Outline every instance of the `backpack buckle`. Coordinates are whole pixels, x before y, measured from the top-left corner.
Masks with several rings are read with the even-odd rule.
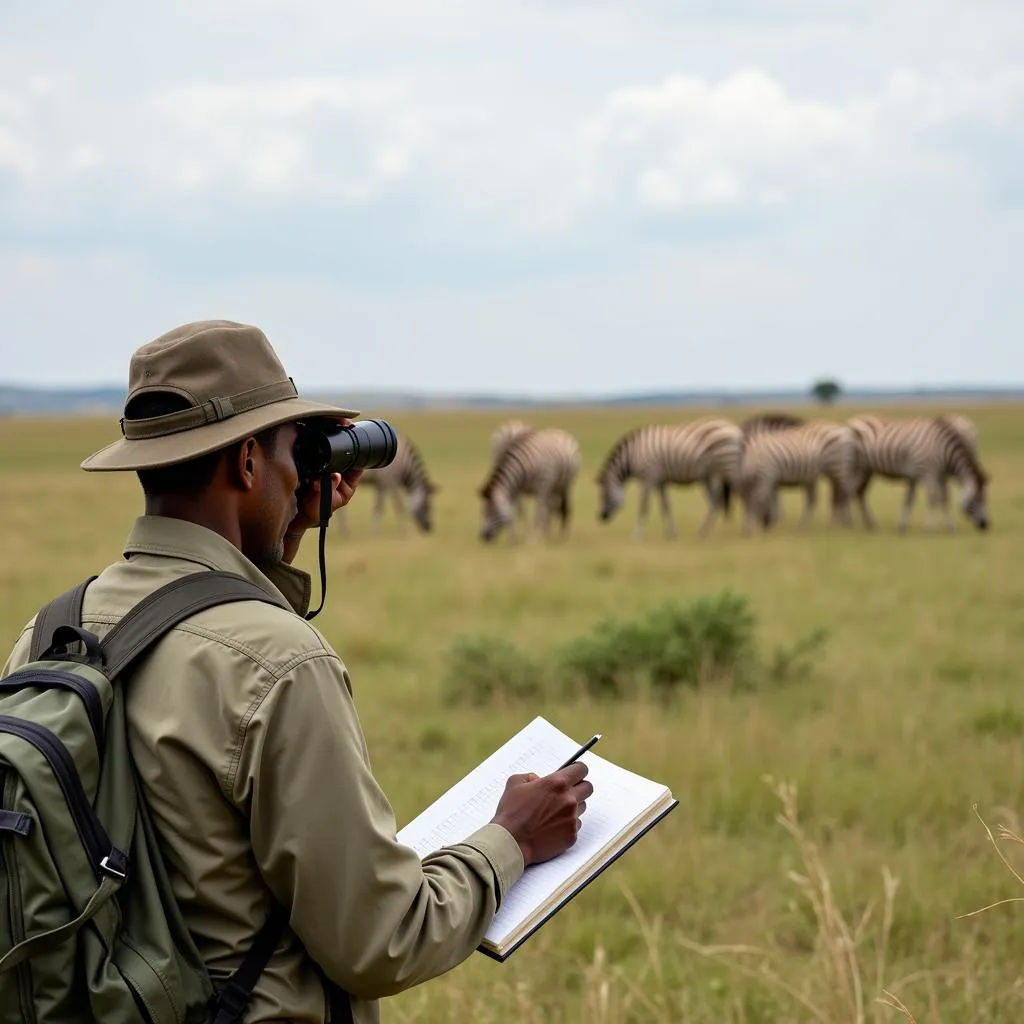
[[[242,1020],[251,997],[237,982],[233,977],[219,990],[216,996],[217,1013],[215,1024],[227,1023],[234,1024]]]
[[[128,864],[126,856],[120,851],[113,847],[109,854],[103,857],[100,862],[99,866],[102,871],[109,876],[121,881],[126,880]]]

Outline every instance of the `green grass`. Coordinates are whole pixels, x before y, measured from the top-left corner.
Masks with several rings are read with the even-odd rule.
[[[597,522],[596,467],[617,436],[634,425],[693,417],[696,410],[600,410],[517,414],[537,425],[557,424],[576,433],[584,453],[571,533],[566,543],[483,546],[477,539],[481,513],[477,491],[488,469],[489,433],[506,414],[396,414],[392,421],[416,441],[438,485],[435,535],[397,534],[389,509],[379,537],[369,536],[369,501],[361,494],[349,509],[350,534],[330,536],[328,606],[317,622],[350,667],[375,770],[402,825],[534,715],[529,701],[452,705],[442,699],[448,653],[457,636],[499,635],[539,662],[604,619],[634,619],[667,602],[684,604],[729,590],[748,599],[760,651],[771,653],[822,630],[828,634],[803,676],[779,686],[682,688],[671,705],[643,700],[600,702],[546,692],[542,712],[580,740],[600,730],[604,755],[672,787],[679,809],[502,966],[476,955],[447,976],[390,1000],[389,1021],[708,1022],[898,1021],[901,1013],[876,1001],[887,988],[922,1022],[1015,1022],[1024,1018],[1021,908],[1005,905],[968,918],[959,915],[1021,893],[976,816],[1014,828],[1024,805],[1024,407],[962,408],[979,425],[983,463],[991,474],[991,533],[978,535],[960,518],[956,534],[925,534],[920,504],[906,536],[894,532],[901,487],[876,481],[869,495],[882,528],[874,534],[829,527],[825,499],[806,535],[794,529],[802,498],[786,494],[783,521],[774,535],[741,537],[739,512],[700,542],[695,535],[704,500],[694,488],[672,492],[680,539],[664,541],[655,508],[643,543],[632,540],[637,495],[609,525]],[[6,556],[0,564],[0,624],[8,646],[25,620],[48,598],[113,559],[142,501],[133,475],[86,475],[76,468],[83,455],[117,436],[116,421],[0,421],[0,520]],[[312,543],[300,563],[316,571]]]

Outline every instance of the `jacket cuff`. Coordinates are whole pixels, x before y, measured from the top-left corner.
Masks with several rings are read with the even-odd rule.
[[[502,826],[493,822],[487,824],[465,839],[459,845],[469,846],[485,857],[494,872],[498,890],[498,906],[502,903],[506,894],[511,887],[522,875],[525,867],[521,849],[511,833]]]

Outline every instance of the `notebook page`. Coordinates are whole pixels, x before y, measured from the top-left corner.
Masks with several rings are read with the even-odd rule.
[[[588,778],[596,792],[589,798],[577,842],[565,853],[543,864],[531,865],[511,888],[485,937],[498,944],[536,910],[606,844],[657,801],[667,787],[639,776],[588,751],[581,759],[589,766]],[[458,843],[491,820],[509,775],[531,771],[541,774],[556,770],[580,745],[539,715],[399,832],[398,841],[415,849],[421,857],[443,846]]]
[[[545,774],[557,769],[580,745],[543,718],[538,716],[397,833],[398,841],[413,848],[421,857],[444,846],[460,842],[492,819],[509,775],[531,772]]]

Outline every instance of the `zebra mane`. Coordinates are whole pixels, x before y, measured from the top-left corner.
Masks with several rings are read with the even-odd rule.
[[[641,426],[632,429],[623,434],[610,450],[602,463],[597,475],[597,480],[602,481],[611,470],[617,467],[619,462],[623,460],[625,451],[635,438],[649,427]]]
[[[431,479],[419,449],[411,440],[403,437],[402,443],[408,454],[409,466],[406,470],[404,475],[408,478],[413,475],[412,470],[419,470],[423,482],[429,492],[436,491],[436,486]]]
[[[934,422],[939,429],[945,442],[961,454],[975,480],[976,484],[981,485],[987,482],[988,477],[975,456],[971,448],[966,442],[961,434],[944,415],[936,416]]]
[[[513,455],[535,432],[532,428],[507,444],[499,457],[494,463],[490,472],[479,492],[480,498],[489,498],[500,476],[505,476],[506,468],[513,460]]]
[[[801,426],[806,421],[801,417],[786,413],[770,412],[752,416],[743,423],[741,427],[745,436],[755,429],[764,428],[768,430]]]

